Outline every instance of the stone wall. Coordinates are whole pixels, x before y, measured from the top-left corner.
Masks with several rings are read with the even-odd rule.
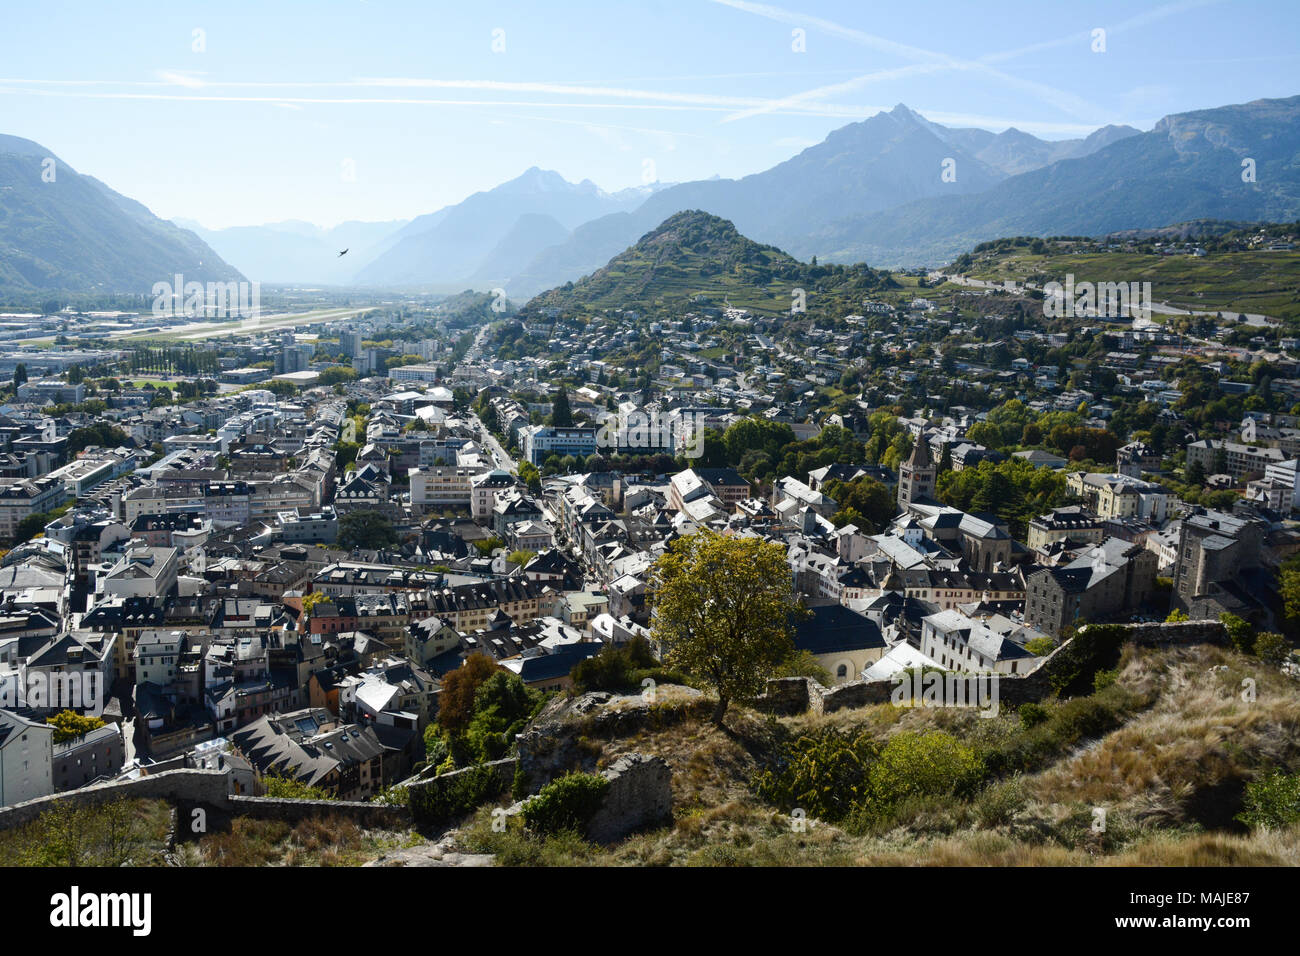
[[[21,826],[34,820],[43,812],[58,805],[93,806],[116,799],[157,799],[223,808],[230,806],[226,772],[219,770],[188,769],[167,771],[121,782],[108,783],[40,798],[0,809],[0,830]]]
[[[672,822],[671,768],[661,757],[632,752],[621,757],[600,774],[609,784],[594,815],[587,825],[585,836],[594,842],[606,844],[615,843],[631,833]],[[503,812],[509,817],[521,815],[529,801],[537,798],[535,794],[514,804]]]
[[[610,783],[599,809],[587,826],[587,836],[596,843],[614,843],[630,833],[671,822],[672,815],[671,769],[662,758],[633,752],[620,758],[601,774]]]
[[[364,828],[393,829],[405,829],[411,826],[411,814],[408,806],[353,801],[303,800],[245,796],[229,796],[230,811],[233,815],[276,820],[292,823],[311,817],[333,817],[347,819]]]
[[[42,813],[59,805],[94,806],[113,800],[165,800],[179,807],[181,836],[188,834],[187,822],[194,808],[203,808],[212,828],[219,827],[233,815],[296,822],[305,818],[327,815],[343,816],[365,827],[403,828],[410,825],[410,814],[407,808],[365,802],[296,800],[230,795],[226,770],[184,769],[151,774],[131,780],[104,784],[40,798],[0,809],[0,831],[33,822]]]
[[[757,709],[781,715],[808,713],[819,714],[891,702],[901,680],[854,681],[827,688],[811,678],[782,678],[768,681],[766,692],[753,703]],[[1227,644],[1226,629],[1217,619],[1196,621],[1123,625],[1128,631],[1126,641],[1142,646],[1213,644]],[[1025,702],[1038,702],[1052,695],[1052,664],[1057,655],[1067,653],[1073,641],[1067,641],[1041,660],[1032,672],[1015,675],[997,675],[997,698],[999,706],[1016,707]]]
[[[828,690],[812,678],[795,677],[768,680],[766,692],[752,703],[756,710],[783,716],[789,716],[809,712],[819,713]]]
[[[674,696],[673,687],[661,687],[658,702],[652,703],[640,697],[623,697],[603,692],[592,692],[574,698],[558,697],[550,702],[517,739],[519,766],[528,792],[533,793],[552,780],[569,772],[594,772],[602,747],[599,742],[629,737],[645,729],[657,729],[708,716],[714,707],[714,701],[693,690],[689,696]],[[807,692],[802,690],[805,710],[807,706]],[[800,688],[791,691],[797,699]]]
[[[1219,620],[1193,620],[1184,622],[1152,623],[1127,625],[1130,632],[1130,640],[1137,644],[1145,646],[1159,645],[1228,644],[1226,628]]]

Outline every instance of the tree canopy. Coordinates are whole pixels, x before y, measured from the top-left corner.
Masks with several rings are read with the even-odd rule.
[[[705,530],[676,539],[652,567],[649,591],[652,610],[652,637],[664,650],[664,662],[698,676],[716,692],[719,700],[712,719],[720,725],[731,701],[756,695],[763,689],[765,682],[793,652],[791,620],[801,611],[792,593],[790,571],[783,546],[756,538],[728,536]]]

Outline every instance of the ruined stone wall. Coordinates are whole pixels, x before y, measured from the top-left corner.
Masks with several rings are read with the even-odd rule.
[[[291,824],[313,817],[333,817],[347,819],[364,828],[405,829],[411,825],[411,812],[405,805],[391,805],[353,801],[305,800],[242,796],[230,796],[228,801],[232,815],[284,821]]]
[[[811,678],[782,678],[768,681],[766,692],[754,702],[757,709],[781,715],[830,713],[839,710],[889,703],[900,683],[897,679],[873,681],[856,680],[827,689]],[[1125,641],[1141,646],[1215,644],[1227,644],[1226,629],[1217,619],[1196,621],[1123,625],[1128,631]],[[1064,643],[1042,659],[1032,672],[1014,675],[998,674],[997,691],[999,706],[1014,708],[1023,703],[1041,701],[1052,695],[1052,664],[1057,655],[1068,654],[1073,640]]]
[[[1226,628],[1219,620],[1193,620],[1184,622],[1152,623],[1126,625],[1130,632],[1130,640],[1136,644],[1146,646],[1167,644],[1182,645],[1205,644],[1228,644]]]
[[[110,783],[51,795],[0,809],[0,830],[21,826],[33,821],[45,811],[61,805],[91,807],[115,800],[164,800],[185,809],[184,818],[189,820],[189,810],[201,806],[214,814],[218,820],[236,816],[283,820],[292,823],[311,817],[325,815],[343,816],[365,827],[406,827],[410,821],[409,809],[372,803],[341,801],[297,800],[230,795],[226,771],[211,769],[181,769],[147,775],[133,780]]]
[[[34,820],[43,812],[60,805],[95,806],[115,799],[157,799],[226,808],[229,802],[226,772],[221,770],[187,769],[166,771],[123,782],[110,783],[55,794],[0,809],[0,830],[21,826]]]
[[[662,758],[633,752],[622,757],[601,774],[609,783],[600,807],[587,826],[587,836],[596,843],[613,843],[630,833],[670,822],[672,817],[671,769]]]

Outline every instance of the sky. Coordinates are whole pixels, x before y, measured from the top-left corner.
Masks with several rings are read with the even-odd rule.
[[[1106,2],[921,0],[899,3],[852,0],[771,4],[734,0],[564,0],[452,3],[435,0],[260,0],[30,3],[0,0],[0,132],[35,140],[64,162],[148,206],[156,215],[221,228],[296,219],[328,227],[342,221],[405,219],[436,210],[539,166],[611,191],[652,181],[673,182],[759,172],[818,142],[832,130],[902,102],[940,124],[1002,130],[1012,126],[1050,140],[1081,136],[1104,124],[1125,123],[1147,130],[1166,114],[1300,93],[1300,4],[1292,0],[1191,0]]]

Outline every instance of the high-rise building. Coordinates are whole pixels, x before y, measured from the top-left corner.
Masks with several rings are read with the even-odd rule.
[[[357,358],[361,353],[362,333],[349,330],[340,332],[340,347],[343,354],[350,358]]]

